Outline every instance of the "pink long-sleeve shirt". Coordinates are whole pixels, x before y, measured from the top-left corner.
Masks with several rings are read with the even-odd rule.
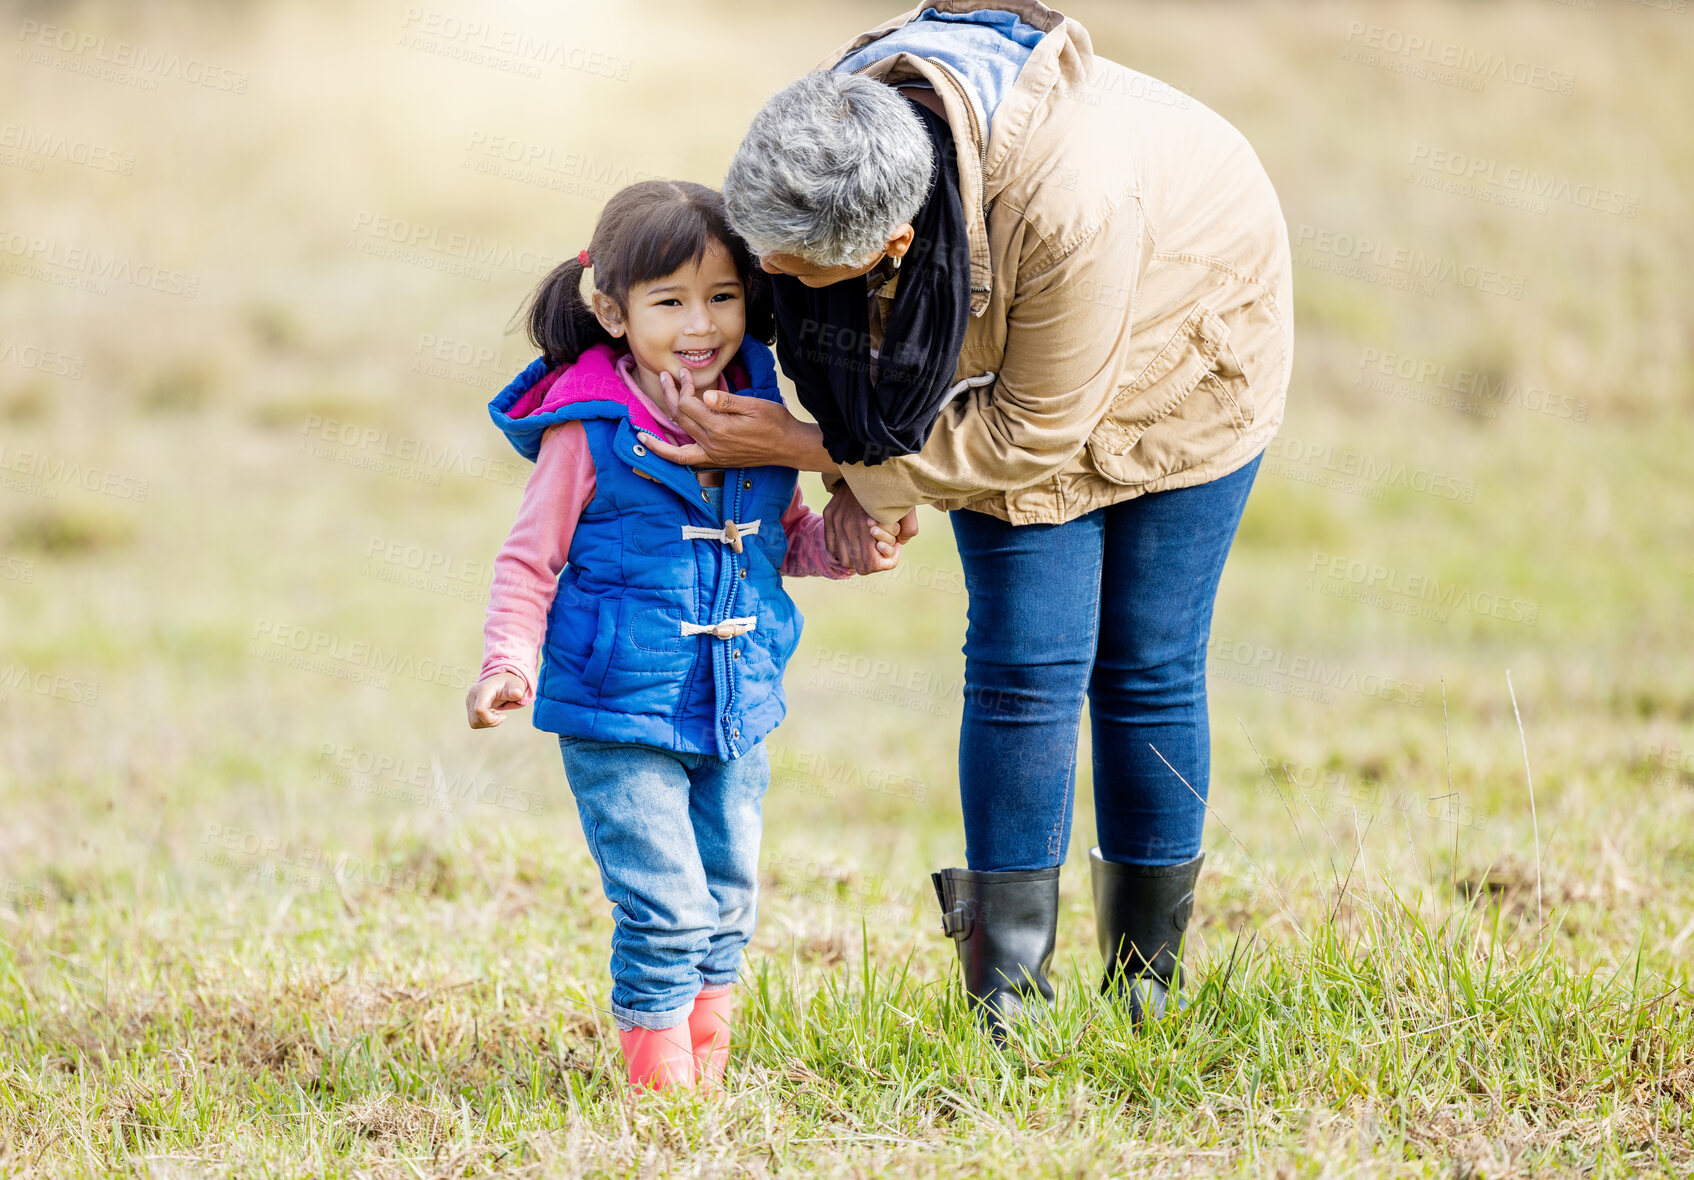
[[[566,421],[544,431],[537,458],[509,536],[496,558],[484,630],[484,655],[479,680],[501,670],[515,673],[525,684],[521,701],[503,708],[518,708],[533,702],[536,671],[547,618],[579,519],[596,492],[595,470],[581,421]],[[780,520],[789,544],[781,571],[784,576],[821,576],[833,579],[851,577],[853,570],[834,561],[824,542],[823,517],[808,507],[798,487]],[[684,444],[692,441],[670,417],[641,390],[634,377],[633,357],[621,356],[616,367],[631,395],[645,408],[670,441]]]

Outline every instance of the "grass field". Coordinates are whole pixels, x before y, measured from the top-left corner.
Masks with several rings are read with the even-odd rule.
[[[1002,1053],[970,1031],[926,874],[962,858],[954,773],[965,600],[947,523],[931,511],[898,572],[858,584],[792,583],[807,618],[767,806],[761,915],[727,1097],[627,1097],[606,1004],[609,919],[551,740],[518,715],[494,733],[464,726],[490,567],[526,477],[482,407],[530,354],[506,327],[541,269],[581,246],[606,195],[649,173],[716,181],[758,102],[891,7],[852,2],[443,5],[0,3],[0,929],[0,1175],[1367,1176],[1689,1175],[1694,1169],[1694,556],[1694,243],[1686,194],[1694,178],[1694,17],[1673,3],[1193,4],[1078,0],[1098,50],[1191,92],[1248,133],[1280,189],[1295,243],[1299,348],[1287,423],[1258,480],[1217,606],[1212,655],[1214,774],[1186,1014],[1138,1033],[1095,995],[1086,757],[1060,931],[1060,1001]]]

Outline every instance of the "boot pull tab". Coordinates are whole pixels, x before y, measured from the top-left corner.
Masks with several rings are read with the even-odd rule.
[[[959,941],[968,940],[974,929],[974,914],[968,903],[958,902],[952,909],[942,914],[942,927],[944,934]]]
[[[975,915],[969,903],[948,898],[949,890],[943,873],[935,872],[931,877],[942,913],[941,918],[943,933],[959,942],[968,939],[973,931]]]
[[[1190,920],[1195,899],[1195,892],[1191,890],[1176,902],[1171,915],[1173,925],[1179,931],[1185,930]]]

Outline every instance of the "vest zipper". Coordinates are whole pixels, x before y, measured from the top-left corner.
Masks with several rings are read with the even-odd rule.
[[[720,704],[723,717],[720,733],[725,746],[733,756],[740,757],[739,729],[734,720],[736,713],[735,689],[727,651],[736,639],[726,639],[713,644],[714,682],[725,686],[725,699]],[[725,470],[721,502],[725,521],[740,520],[742,515],[742,469]],[[737,565],[748,558],[726,547],[721,555],[721,568],[730,587],[725,602],[725,618],[734,615],[734,603],[741,592]],[[721,678],[716,674],[721,667]]]

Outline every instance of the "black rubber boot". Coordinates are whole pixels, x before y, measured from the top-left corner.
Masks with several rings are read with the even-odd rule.
[[[1147,1015],[1161,1018],[1171,1005],[1181,1009],[1181,943],[1192,912],[1195,886],[1205,854],[1183,864],[1153,867],[1107,862],[1095,847],[1090,854],[1099,947],[1107,966],[1101,992],[1113,992],[1126,997],[1136,1024]]]
[[[1046,974],[1054,954],[1059,896],[1059,867],[1044,870],[993,872],[947,869],[931,874],[942,911],[943,931],[956,941],[966,991],[984,1022],[997,1041],[1004,1041],[1007,1024],[1035,997],[1050,1001],[1055,994]]]

